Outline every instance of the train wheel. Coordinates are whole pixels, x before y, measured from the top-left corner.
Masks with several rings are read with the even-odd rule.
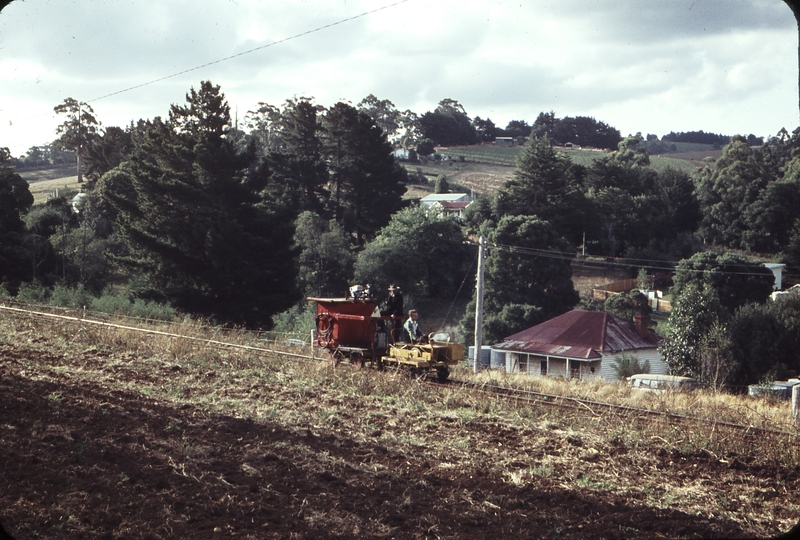
[[[447,380],[449,377],[450,371],[448,367],[447,366],[443,366],[441,367],[437,367],[436,372],[437,370],[437,375],[439,382],[443,382]]]
[[[337,352],[333,351],[328,351],[328,353],[327,360],[334,366],[332,367],[337,367],[341,361],[341,357],[340,356]]]
[[[421,380],[425,378],[427,374],[426,370],[422,368],[409,368],[409,375],[412,379],[417,380]]]

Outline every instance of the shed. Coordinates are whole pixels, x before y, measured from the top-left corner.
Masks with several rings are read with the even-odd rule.
[[[515,146],[516,142],[513,137],[495,137],[495,145],[505,147],[510,147]]]
[[[617,374],[613,366],[624,355],[635,359],[642,365],[649,361],[650,373],[663,374],[668,373],[668,367],[658,351],[659,337],[647,329],[650,319],[646,315],[638,316],[635,324],[605,312],[599,311],[573,310],[550,320],[505,338],[503,342],[493,345],[491,349],[505,354],[506,371],[510,373],[526,373],[530,375],[585,379],[598,378],[617,380]]]

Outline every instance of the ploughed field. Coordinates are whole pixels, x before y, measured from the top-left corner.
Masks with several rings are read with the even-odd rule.
[[[15,538],[253,538],[766,538],[788,530],[800,517],[800,474],[795,436],[751,438],[704,425],[672,425],[648,419],[560,411],[505,401],[454,387],[430,387],[396,372],[378,372],[241,350],[222,349],[177,338],[63,322],[57,323],[0,312],[0,520]],[[191,330],[222,341],[253,341],[245,334],[198,328]]]

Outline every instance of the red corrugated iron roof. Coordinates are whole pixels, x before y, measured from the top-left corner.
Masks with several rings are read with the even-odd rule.
[[[472,201],[441,201],[436,204],[440,204],[443,208],[450,209],[463,209],[470,205]]]
[[[623,351],[657,347],[659,340],[658,336],[650,332],[644,337],[639,334],[634,324],[602,311],[574,310],[508,337],[501,343],[492,348],[538,354],[577,358],[600,358],[602,353],[615,353]]]

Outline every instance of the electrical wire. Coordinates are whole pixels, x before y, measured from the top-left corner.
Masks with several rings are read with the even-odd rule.
[[[412,0],[400,0],[393,3],[327,24],[257,47],[177,72],[106,94],[80,102],[90,104],[114,96],[157,83],[214,65],[221,63],[271,47],[353,21],[403,4]],[[54,114],[50,111],[39,115],[15,121],[17,124],[24,123]]]
[[[765,276],[764,272],[743,271],[739,272],[714,268],[704,269],[680,268],[678,263],[648,259],[611,258],[613,260],[594,260],[584,259],[576,260],[576,253],[503,244],[494,243],[489,245],[490,249],[495,248],[506,252],[523,256],[536,257],[567,261],[585,266],[605,267],[609,265],[620,266],[634,266],[649,270],[690,272],[697,273],[710,273],[726,275]],[[470,245],[479,246],[474,242],[469,242]],[[642,263],[656,263],[654,264],[640,264]]]

